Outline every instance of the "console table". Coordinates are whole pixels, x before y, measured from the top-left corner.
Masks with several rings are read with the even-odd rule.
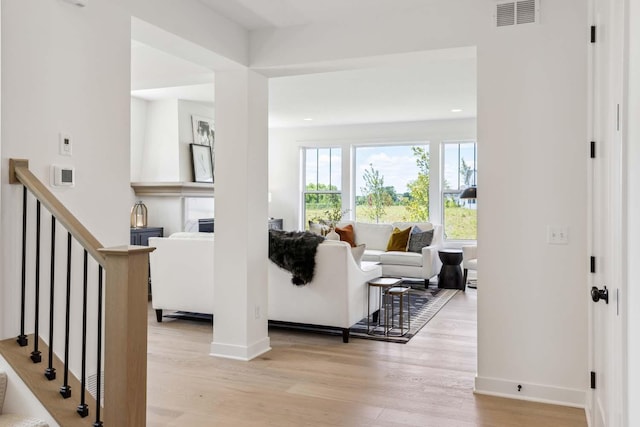
[[[163,237],[163,227],[146,227],[142,228],[130,228],[130,244],[133,245],[144,246],[148,246],[148,239],[151,237]],[[150,269],[149,267],[148,292],[148,297],[150,301],[152,296],[151,284],[151,280]]]
[[[214,232],[215,224],[215,219],[213,218],[198,219],[199,225],[199,229],[198,227],[199,232]],[[268,229],[274,229],[283,230],[283,219],[279,218],[269,218],[268,223]]]
[[[142,228],[130,228],[130,244],[133,245],[144,246],[148,246],[148,239],[151,237],[163,237],[163,227],[146,227]]]

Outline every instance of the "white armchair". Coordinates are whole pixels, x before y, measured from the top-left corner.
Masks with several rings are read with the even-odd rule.
[[[468,270],[472,270],[477,271],[477,245],[466,245],[462,247],[463,255],[463,260],[462,264],[463,268],[463,278],[465,285],[467,282]],[[476,287],[475,283],[467,285],[471,288],[475,288]]]
[[[213,285],[214,233],[174,233],[168,238],[149,238],[149,246],[156,247],[155,251],[150,253],[150,262],[152,295],[152,305],[156,312],[157,321],[161,323],[164,309],[207,314],[213,314]]]

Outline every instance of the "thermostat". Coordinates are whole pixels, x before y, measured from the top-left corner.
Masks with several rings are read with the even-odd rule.
[[[51,170],[51,185],[55,187],[74,187],[75,183],[75,169],[70,166],[52,165]]]

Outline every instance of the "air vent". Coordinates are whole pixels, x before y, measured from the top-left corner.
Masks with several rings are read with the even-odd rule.
[[[500,27],[514,25],[515,21],[515,3],[505,3],[497,5],[497,26]]]
[[[501,2],[496,5],[496,27],[502,27],[523,24],[534,23],[537,21],[538,7],[535,0],[521,0],[523,1],[507,2]]]
[[[517,2],[517,24],[536,23],[536,9],[535,0],[526,0]]]

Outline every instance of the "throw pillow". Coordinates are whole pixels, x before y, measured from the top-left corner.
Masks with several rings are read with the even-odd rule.
[[[410,227],[404,230],[394,227],[392,234],[389,239],[386,250],[389,251],[399,251],[406,252],[410,233],[412,228]]]
[[[352,254],[355,261],[358,266],[360,266],[363,255],[366,248],[366,244],[361,244],[354,247],[352,247]]]
[[[351,247],[355,247],[356,246],[355,242],[355,238],[353,228],[354,227],[350,224],[347,225],[343,227],[335,227],[335,231],[339,234],[340,238],[341,241],[345,241],[349,243]]]
[[[418,226],[414,226],[409,238],[408,251],[420,253],[423,247],[431,245],[433,238],[434,230],[422,231]]]

